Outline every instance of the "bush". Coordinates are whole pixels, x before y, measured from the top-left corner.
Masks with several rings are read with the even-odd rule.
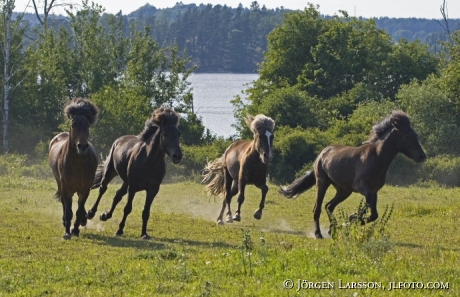
[[[52,172],[48,164],[47,160],[35,160],[33,161],[28,158],[30,157],[26,155],[14,154],[4,154],[0,156],[0,176],[5,176],[13,178],[26,177],[31,177],[39,179],[53,178]]]

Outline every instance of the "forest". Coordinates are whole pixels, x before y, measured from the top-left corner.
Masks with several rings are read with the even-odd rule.
[[[248,100],[243,102],[238,96],[233,102],[240,138],[250,139],[252,135],[243,121],[247,114],[265,113],[276,121],[275,142],[275,157],[270,167],[270,181],[279,184],[286,183],[309,168],[321,149],[332,142],[357,146],[367,139],[372,125],[397,108],[407,112],[429,157],[427,163],[415,164],[404,157],[398,158],[390,169],[388,181],[401,185],[431,181],[447,185],[460,185],[459,127],[460,93],[460,31],[455,30],[455,20],[446,28],[443,21],[414,19],[410,22],[387,19],[371,20],[352,17],[345,12],[340,16],[324,17],[318,7],[310,5],[301,11],[269,10],[254,1],[250,8],[177,4],[174,8],[162,10],[147,5],[129,15],[105,13],[99,5],[84,0],[78,9],[69,9],[66,16],[56,17],[46,15],[38,21],[28,14],[11,18],[7,7],[3,7],[0,35],[6,46],[1,53],[2,73],[2,134],[3,155],[20,154],[25,162],[42,162],[46,159],[49,139],[69,126],[62,114],[62,106],[71,97],[88,97],[101,109],[100,120],[91,130],[91,137],[101,157],[106,155],[113,141],[121,135],[139,133],[154,108],[161,106],[173,106],[182,116],[180,125],[184,157],[180,165],[169,164],[168,171],[171,179],[198,178],[207,160],[219,156],[233,139],[219,138],[208,132],[193,110],[193,94],[186,79],[193,71],[259,72],[259,79],[246,90]]]

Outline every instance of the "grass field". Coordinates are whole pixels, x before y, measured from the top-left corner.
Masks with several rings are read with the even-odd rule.
[[[310,190],[296,199],[286,199],[278,194],[276,186],[271,185],[262,219],[258,221],[251,217],[259,202],[260,192],[252,186],[247,189],[246,200],[242,209],[242,221],[217,227],[215,221],[221,206],[221,200],[207,197],[201,184],[187,182],[163,185],[153,204],[148,229],[152,241],[140,240],[141,224],[141,213],[144,201],[144,192],[138,193],[134,201],[134,210],[128,218],[124,236],[119,238],[115,236],[123,211],[125,200],[120,203],[112,219],[106,222],[99,221],[98,215],[109,206],[117,188],[116,184],[110,186],[101,203],[97,216],[81,232],[80,236],[63,241],[62,206],[53,197],[56,185],[51,181],[2,177],[0,184],[0,296],[306,296],[460,296],[460,216],[459,189],[433,186],[405,188],[386,186],[379,192],[379,211],[382,218],[385,209],[394,209],[387,223],[380,220],[367,226],[344,225],[347,216],[356,210],[362,198],[355,193],[336,209],[336,217],[340,225],[337,239],[317,240],[313,238],[312,208],[314,204],[315,190]],[[329,224],[324,211],[321,220],[325,235]],[[97,194],[95,190],[88,199],[87,210],[92,206]],[[332,199],[332,188],[325,200]],[[235,198],[232,209],[236,209]]]

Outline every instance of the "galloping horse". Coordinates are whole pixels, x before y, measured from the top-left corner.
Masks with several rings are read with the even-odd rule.
[[[313,171],[307,172],[304,176],[297,179],[284,189],[280,189],[280,193],[289,198],[296,196],[306,191],[316,184],[317,190],[317,198],[314,208],[315,238],[322,238],[319,221],[323,201],[326,191],[331,184],[336,188],[336,196],[325,205],[326,212],[332,213],[337,205],[350,196],[353,191],[365,196],[367,206],[371,211],[370,215],[365,221],[362,217],[358,217],[362,224],[373,222],[378,218],[377,205],[377,193],[384,185],[388,168],[397,154],[401,153],[419,163],[425,160],[426,156],[419,142],[416,132],[412,129],[409,118],[404,112],[397,110],[380,122],[373,126],[370,138],[359,147],[352,147],[340,145],[331,145],[322,150],[315,162]],[[354,219],[355,215],[349,218]]]
[[[262,191],[262,198],[259,207],[254,214],[254,218],[261,219],[268,187],[266,184],[266,180],[268,172],[268,164],[273,156],[272,149],[274,136],[273,132],[275,123],[272,119],[264,115],[260,114],[254,117],[250,116],[245,120],[254,135],[254,139],[251,141],[242,140],[236,141],[229,146],[221,157],[213,161],[208,163],[204,170],[205,174],[203,179],[203,183],[211,182],[204,188],[212,195],[225,194],[221,211],[217,219],[217,224],[223,224],[223,216],[226,206],[228,206],[226,222],[241,221],[241,206],[245,200],[244,191],[247,184],[253,184]],[[232,197],[238,193],[238,207],[233,219],[230,206]]]
[[[146,190],[146,199],[142,216],[143,223],[141,235],[142,239],[151,239],[147,232],[147,225],[149,218],[151,205],[158,192],[166,171],[165,155],[170,156],[174,164],[179,163],[183,157],[179,142],[180,132],[178,128],[179,118],[175,111],[170,108],[159,108],[154,111],[151,118],[146,121],[145,128],[138,136],[132,135],[126,135],[116,139],[112,146],[111,150],[101,169],[97,171],[93,184],[92,189],[99,187],[99,194],[96,202],[88,213],[88,219],[93,219],[102,195],[106,192],[108,183],[117,175],[122,179],[123,184],[114,197],[111,209],[100,216],[102,222],[110,219],[117,205],[125,194],[128,193],[128,201],[124,209],[124,215],[116,235],[121,237],[128,216],[132,210],[132,202],[136,192]]]
[[[70,239],[72,235],[79,236],[79,226],[85,226],[87,222],[85,206],[95,174],[98,162],[95,148],[89,141],[89,127],[96,121],[99,111],[95,105],[86,99],[77,98],[68,102],[64,109],[64,113],[70,121],[70,132],[63,132],[55,136],[51,141],[49,145],[49,163],[57,183],[58,188],[55,195],[61,202],[63,206],[63,223],[65,230],[64,239]],[[72,198],[75,192],[78,194],[78,206],[74,228],[70,232],[71,221],[73,216],[72,207]]]

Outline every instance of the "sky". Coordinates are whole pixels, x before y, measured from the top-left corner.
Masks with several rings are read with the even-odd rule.
[[[320,6],[319,10],[321,14],[330,15],[339,14],[339,10],[345,10],[351,16],[370,18],[373,17],[388,17],[403,18],[412,17],[419,18],[438,19],[442,18],[440,8],[444,0],[312,0],[308,1],[298,0],[257,0],[260,6],[264,5],[269,9],[273,9],[282,6],[287,9],[304,9],[310,3]],[[104,7],[108,13],[116,13],[121,10],[123,14],[128,14],[136,10],[147,3],[158,8],[162,8],[173,7],[179,0],[92,0]],[[181,0],[185,4],[198,4],[226,5],[235,8],[241,3],[245,7],[249,7],[254,0]],[[449,18],[460,18],[460,0],[446,0],[448,15]],[[33,2],[30,0],[16,0],[16,6],[15,11],[24,11],[25,8]],[[70,2],[68,1],[56,0],[56,3]],[[69,0],[73,3],[81,3],[81,1]],[[45,0],[37,0],[37,3],[43,3]]]

